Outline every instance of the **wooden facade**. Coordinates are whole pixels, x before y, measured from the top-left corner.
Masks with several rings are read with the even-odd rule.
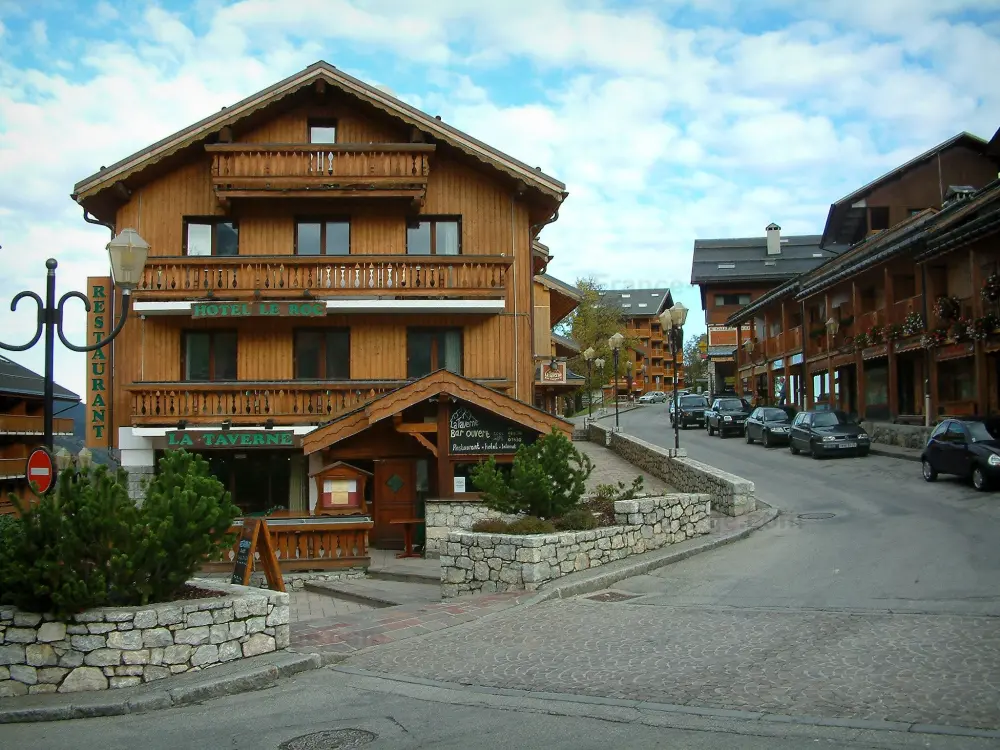
[[[526,404],[534,401],[536,361],[534,309],[537,233],[555,218],[566,191],[560,182],[323,63],[319,63],[77,184],[74,196],[88,212],[116,232],[132,226],[152,247],[144,272],[132,296],[134,313],[113,345],[108,416],[110,443],[141,466],[163,445],[163,430],[253,430],[291,428],[298,438],[427,374],[415,358],[429,358],[432,369],[445,367],[444,343],[432,343],[433,355],[413,342],[448,335],[448,369]],[[335,372],[306,377],[297,343],[305,335],[338,336],[337,360],[326,359]],[[212,364],[207,377],[194,378],[186,361],[189,340],[214,342],[225,336],[225,368]],[[301,452],[293,457],[286,509],[306,512],[309,490]],[[369,443],[364,468],[379,482],[382,445]],[[283,453],[274,458],[282,483],[286,483]],[[238,501],[239,472],[232,470]]]

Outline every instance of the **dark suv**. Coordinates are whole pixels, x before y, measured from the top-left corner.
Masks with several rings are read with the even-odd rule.
[[[738,397],[717,398],[706,413],[706,425],[709,435],[714,435],[717,431],[720,437],[725,437],[728,433],[743,434],[746,420],[752,409],[748,402]]]
[[[681,428],[687,428],[691,423],[702,427],[705,423],[705,416],[708,403],[704,396],[692,394],[679,395],[677,404],[671,410],[670,422],[672,427],[678,422]]]

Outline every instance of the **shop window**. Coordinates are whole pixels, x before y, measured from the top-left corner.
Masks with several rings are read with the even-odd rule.
[[[334,380],[350,380],[350,334],[348,329],[301,329],[294,332],[294,370],[296,379]]]
[[[970,401],[976,399],[973,369],[973,360],[969,357],[938,363],[938,402]]]
[[[445,369],[461,375],[463,371],[462,365],[463,355],[462,329],[407,329],[407,378],[418,378],[440,369]]]
[[[413,255],[459,255],[461,251],[461,230],[460,221],[456,218],[434,218],[407,222],[407,253]]]
[[[309,135],[309,142],[316,144],[333,144],[337,142],[337,124],[335,120],[329,119],[312,119],[308,121]]]
[[[866,367],[864,372],[865,382],[865,404],[866,406],[887,404],[889,399],[888,392],[888,365],[879,365],[872,367]]]
[[[237,335],[235,331],[188,331],[183,334],[182,345],[182,371],[186,381],[228,381],[237,379]]]
[[[349,220],[328,220],[307,219],[296,221],[295,254],[306,256],[331,255],[349,255],[351,234]]]
[[[742,306],[749,305],[751,301],[751,294],[715,294],[715,307],[732,306]]]
[[[184,218],[184,239],[183,254],[189,256],[235,256],[239,254],[239,231],[237,222],[208,218]]]

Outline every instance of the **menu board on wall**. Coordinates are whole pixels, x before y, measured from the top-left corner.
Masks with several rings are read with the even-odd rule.
[[[454,408],[450,416],[449,452],[453,455],[473,455],[514,453],[520,445],[530,441],[529,432],[518,426],[514,425],[488,413],[462,406]]]

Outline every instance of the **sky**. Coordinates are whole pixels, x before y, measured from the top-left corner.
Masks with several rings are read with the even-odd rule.
[[[547,0],[188,0],[0,0],[0,340],[11,345],[29,341],[36,313],[27,303],[10,313],[6,302],[23,289],[43,292],[46,257],[59,260],[58,291],[84,290],[86,276],[107,273],[107,229],[86,224],[70,194],[74,184],[99,169],[322,59],[564,181],[570,194],[557,221],[540,235],[555,256],[548,272],[569,282],[592,276],[609,288],[667,286],[690,308],[688,334],[704,328],[697,289],[690,285],[691,251],[695,238],[762,236],[768,223],[777,222],[786,234],[820,233],[831,202],[962,130],[988,139],[1000,125],[1000,0]],[[57,343],[56,379],[82,395],[86,363]],[[83,343],[86,325],[82,305],[72,300],[65,311],[69,340]],[[41,372],[42,346],[27,352],[2,354]]]

